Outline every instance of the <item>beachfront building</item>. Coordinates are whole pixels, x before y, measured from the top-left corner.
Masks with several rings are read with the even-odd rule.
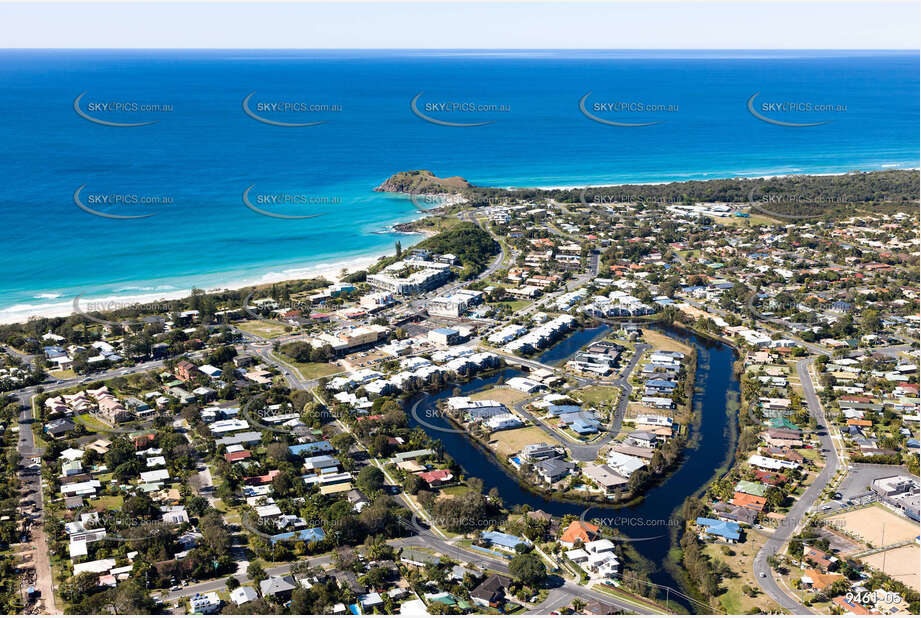
[[[381,273],[369,275],[366,280],[375,290],[403,296],[416,294],[433,289],[449,280],[451,276],[450,264],[421,260],[414,260],[410,261],[399,261],[389,266]]]

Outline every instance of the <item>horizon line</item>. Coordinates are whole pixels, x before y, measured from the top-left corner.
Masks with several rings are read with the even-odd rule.
[[[716,52],[739,51],[788,52],[807,51],[846,52],[858,51],[863,52],[917,52],[921,55],[921,48],[802,48],[763,48],[759,47],[745,48],[678,47],[672,48],[657,47],[641,48],[582,48],[578,47],[566,48],[484,48],[396,47],[319,47],[313,48],[277,47],[0,47],[0,51],[98,51],[121,50],[146,51],[328,51],[442,51],[484,52],[575,51],[615,52],[622,51],[711,51]]]

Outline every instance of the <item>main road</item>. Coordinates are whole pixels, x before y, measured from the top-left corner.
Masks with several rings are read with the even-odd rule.
[[[810,614],[815,613],[794,597],[790,596],[778,583],[777,576],[767,563],[768,557],[778,554],[791,538],[801,527],[810,511],[839,468],[840,461],[836,447],[832,438],[824,412],[815,390],[809,367],[814,358],[799,360],[796,367],[810,415],[816,422],[816,430],[825,458],[825,466],[796,502],[773,534],[769,536],[755,557],[752,568],[755,580],[766,594],[787,610],[796,614]]]

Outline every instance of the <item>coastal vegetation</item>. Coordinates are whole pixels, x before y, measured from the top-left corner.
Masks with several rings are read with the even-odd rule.
[[[840,175],[801,175],[766,178],[735,178],[639,185],[616,185],[583,189],[510,189],[475,187],[469,191],[474,204],[505,198],[515,200],[552,199],[559,202],[574,204],[585,203],[690,204],[696,202],[717,202],[743,205],[755,203],[775,214],[791,217],[808,217],[823,216],[831,219],[859,214],[862,209],[875,212],[917,211],[918,170],[890,170],[890,171],[856,172]]]

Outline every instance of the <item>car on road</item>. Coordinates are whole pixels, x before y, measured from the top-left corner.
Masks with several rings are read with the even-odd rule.
[[[178,585],[175,585],[170,587],[170,591],[178,591],[182,588]]]
[[[762,571],[762,572],[759,573],[759,577],[764,578],[766,577],[766,573]]]

